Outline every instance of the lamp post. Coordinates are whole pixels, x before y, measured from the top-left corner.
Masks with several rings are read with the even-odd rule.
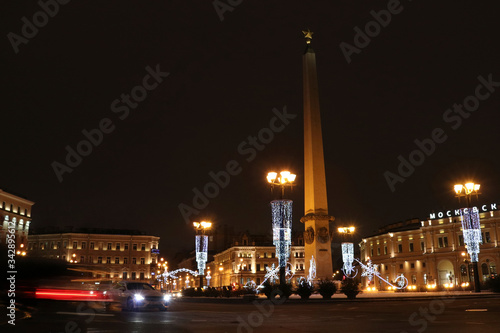
[[[222,291],[222,283],[223,271],[222,262],[219,267],[219,271],[220,287]]]
[[[271,186],[271,191],[275,187],[279,187],[280,191],[280,199],[271,201],[272,213],[273,239],[273,244],[275,245],[277,254],[280,274],[280,284],[283,288],[286,283],[286,278],[285,278],[287,262],[290,254],[292,218],[292,205],[293,201],[284,199],[285,191],[285,187],[293,187],[296,176],[288,171],[281,171],[279,178],[276,172],[269,172],[266,179]]]
[[[467,251],[471,258],[471,263],[473,268],[474,280],[474,288],[475,292],[480,292],[480,286],[478,270],[478,255],[480,251],[479,245],[482,240],[480,226],[480,219],[478,210],[473,208],[471,202],[473,194],[477,198],[479,194],[480,184],[476,184],[472,182],[469,182],[463,185],[459,184],[454,185],[456,196],[460,201],[460,197],[464,197],[466,202],[466,208],[461,209],[462,226],[464,242],[467,248]]]
[[[346,242],[345,240],[352,240],[352,235],[356,229],[353,225],[349,227],[338,227],[338,231],[342,236],[342,240],[344,240],[341,244],[343,264],[343,271],[346,277],[350,277],[353,271],[354,251],[354,246],[352,242]]]
[[[203,288],[203,277],[204,271],[206,267],[208,247],[208,237],[209,236],[205,235],[206,230],[211,228],[212,224],[211,222],[204,221],[200,222],[192,222],[196,233],[195,238],[195,242],[196,258],[200,280],[200,288]]]

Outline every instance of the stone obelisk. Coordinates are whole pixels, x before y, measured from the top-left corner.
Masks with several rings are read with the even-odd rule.
[[[306,41],[306,50],[303,56],[303,82],[304,104],[304,168],[305,190],[305,216],[300,219],[305,226],[304,238],[305,242],[305,258],[306,276],[309,272],[310,259],[314,256],[316,263],[316,279],[332,278],[333,272],[332,268],[331,239],[329,225],[334,218],[328,214],[326,183],[322,134],[315,53],[312,48],[311,43],[313,33],[309,31],[303,31]]]

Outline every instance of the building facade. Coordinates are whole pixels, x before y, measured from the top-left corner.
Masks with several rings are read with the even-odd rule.
[[[28,200],[19,196],[6,192],[0,189],[0,221],[2,221],[0,228],[0,244],[5,244],[6,242],[7,233],[12,234],[11,230],[16,230],[12,233],[15,235],[15,250],[17,255],[25,255],[30,224],[32,220],[31,217],[31,212],[34,202]]]
[[[373,263],[378,265],[378,271],[382,277],[389,281],[395,281],[400,274],[404,274],[410,284],[420,290],[425,290],[433,286],[437,286],[441,288],[449,286],[460,286],[467,283],[473,285],[473,272],[464,242],[460,217],[450,211],[444,214],[431,214],[430,219],[423,221],[416,219],[390,225],[379,230],[379,234],[363,239],[360,244],[361,259],[365,264],[370,258]],[[485,282],[489,277],[497,275],[497,267],[500,262],[499,235],[500,231],[500,211],[496,209],[496,204],[479,206],[482,240],[478,261],[480,282]],[[362,283],[364,287],[373,286],[380,290],[387,290],[389,286],[375,277],[372,284],[364,277]]]
[[[160,238],[156,236],[144,235],[137,231],[94,229],[90,230],[83,229],[72,232],[51,233],[43,234],[33,234],[28,236],[28,255],[34,257],[42,257],[63,260],[88,273],[96,280],[110,279],[115,280],[121,279],[128,280],[154,280],[158,258],[158,247]]]

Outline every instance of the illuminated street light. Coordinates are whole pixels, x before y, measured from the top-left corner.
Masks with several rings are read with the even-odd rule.
[[[473,182],[468,182],[463,185],[459,184],[454,185],[454,190],[459,201],[461,197],[464,197],[466,201],[466,208],[460,209],[462,220],[462,226],[464,242],[471,259],[471,263],[473,268],[474,278],[474,286],[475,292],[480,292],[480,286],[478,268],[478,255],[480,251],[480,244],[482,240],[480,225],[480,218],[478,208],[472,208],[471,200],[474,194],[477,198],[479,194],[480,185]]]
[[[271,186],[272,191],[274,187],[278,187],[281,189],[280,194],[280,199],[271,201],[273,237],[273,243],[276,248],[276,255],[278,258],[278,262],[280,273],[280,285],[283,286],[286,284],[286,267],[288,259],[290,255],[292,219],[292,207],[293,201],[284,199],[285,191],[285,187],[293,187],[296,176],[288,171],[281,171],[280,176],[275,172],[269,172],[266,179]]]

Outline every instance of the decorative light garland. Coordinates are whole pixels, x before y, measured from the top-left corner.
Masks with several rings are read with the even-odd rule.
[[[316,262],[314,258],[314,256],[312,256],[310,260],[309,271],[308,277],[307,278],[307,282],[312,286],[313,283],[316,278]]]

